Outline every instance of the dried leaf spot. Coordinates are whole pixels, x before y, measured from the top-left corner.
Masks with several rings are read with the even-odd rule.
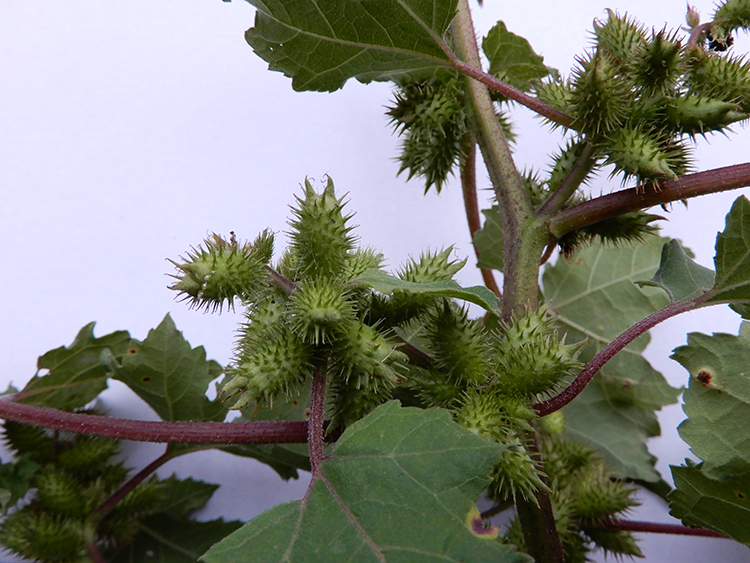
[[[473,507],[467,515],[466,520],[467,528],[477,537],[485,539],[494,539],[498,537],[500,531],[497,526],[486,526],[482,518],[480,513],[476,507]]]
[[[705,387],[710,387],[712,380],[713,376],[710,372],[705,369],[703,369],[697,372],[696,379]]]
[[[127,351],[128,354],[133,354],[137,353],[138,350],[134,348],[129,348]]]
[[[151,381],[151,377],[149,376],[146,376],[142,377],[142,379],[143,382],[147,382]]]
[[[740,491],[735,491],[736,496],[740,499],[743,500],[746,498],[746,494]]]

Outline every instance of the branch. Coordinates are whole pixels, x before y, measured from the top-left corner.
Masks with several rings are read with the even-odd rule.
[[[451,64],[456,70],[480,82],[489,88],[518,103],[530,109],[540,115],[562,126],[570,128],[573,124],[574,118],[563,112],[542,102],[538,99],[508,84],[470,64],[465,63],[456,57],[452,52],[448,52]]]
[[[732,539],[725,535],[705,528],[692,528],[679,524],[656,523],[648,522],[613,519],[608,519],[597,523],[595,527],[604,529],[651,533],[656,533],[695,536]]]
[[[480,260],[480,253],[474,241],[475,234],[482,228],[477,194],[476,179],[476,140],[473,135],[468,134],[464,142],[464,152],[460,170],[460,174],[465,210],[470,234],[477,259]],[[502,298],[502,294],[491,270],[484,268],[480,268],[481,275],[486,286],[500,298]]]
[[[557,239],[568,233],[613,217],[634,211],[696,197],[750,186],[750,163],[743,163],[682,176],[678,179],[661,181],[657,185],[645,184],[638,187],[619,191],[590,200],[563,210],[552,217],[549,223],[549,231]]]
[[[711,295],[707,292],[696,298],[685,302],[674,302],[659,310],[640,321],[628,329],[603,348],[584,368],[570,385],[563,392],[549,400],[537,404],[533,406],[539,416],[545,416],[562,408],[578,396],[607,362],[634,340],[658,324],[672,317],[699,307]]]
[[[578,157],[569,172],[548,200],[541,206],[537,212],[538,216],[544,216],[560,210],[586,179],[589,174],[596,164],[596,149],[593,143],[584,141],[584,145]]]
[[[52,429],[125,440],[153,442],[205,444],[254,444],[277,443],[305,443],[307,439],[307,421],[265,421],[232,423],[216,422],[180,422],[142,421],[66,412],[54,409],[17,403],[12,400],[12,396],[7,396],[0,399],[0,419],[9,420]]]
[[[98,507],[96,509],[93,514],[101,519],[109,513],[118,503],[141,483],[158,468],[165,463],[173,459],[172,448],[168,446],[165,452],[132,477]]]

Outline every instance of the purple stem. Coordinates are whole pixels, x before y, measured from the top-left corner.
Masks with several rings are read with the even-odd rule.
[[[533,407],[541,418],[562,408],[578,396],[607,362],[634,340],[658,324],[676,315],[693,310],[710,297],[710,293],[705,293],[692,300],[684,302],[674,302],[659,310],[640,321],[628,329],[603,348],[584,368],[570,385],[558,395],[546,401],[537,404]]]
[[[319,474],[320,463],[324,460],[323,440],[324,432],[325,397],[326,371],[326,363],[324,361],[316,363],[314,370],[311,393],[308,429],[308,444],[311,468],[313,479]]]
[[[216,422],[173,422],[133,420],[65,412],[54,409],[17,403],[12,400],[12,396],[7,396],[0,399],[0,419],[16,421],[52,429],[125,440],[169,443],[220,444],[306,443],[308,421],[265,421],[232,423]]]
[[[722,538],[729,539],[726,535],[704,528],[692,528],[679,524],[655,523],[650,522],[610,519],[599,523],[596,527],[607,529],[637,532],[654,533]]]

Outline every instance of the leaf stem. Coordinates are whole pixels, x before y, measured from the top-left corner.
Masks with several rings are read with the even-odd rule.
[[[581,152],[567,175],[555,191],[549,198],[537,211],[537,215],[542,216],[547,216],[555,212],[560,210],[586,179],[589,174],[596,164],[596,149],[594,145],[587,141],[583,141],[583,145]]]
[[[469,133],[464,140],[464,147],[460,171],[460,174],[465,210],[470,234],[473,242],[476,232],[482,229],[478,201],[476,179],[476,138]],[[502,294],[491,269],[480,268],[481,275],[486,286],[500,298],[502,298]],[[480,260],[480,253],[475,243],[472,242],[477,259]]]
[[[119,489],[94,510],[93,515],[100,519],[107,515],[123,498],[133,490],[158,468],[167,462],[173,459],[172,448],[168,445],[165,452],[124,483]]]
[[[215,422],[174,422],[133,420],[66,412],[48,408],[14,402],[11,395],[0,399],[0,419],[15,421],[57,430],[126,440],[169,443],[224,444],[306,443],[308,421],[262,421],[231,423]]]
[[[312,384],[309,413],[308,434],[308,444],[311,469],[313,478],[319,475],[320,465],[325,458],[323,446],[325,403],[327,367],[326,366],[326,361],[322,360],[315,363]]]
[[[732,539],[727,536],[718,532],[704,528],[693,528],[678,524],[658,523],[612,519],[608,519],[597,523],[596,527],[605,529],[637,532],[669,534],[720,538],[727,539]]]
[[[658,324],[672,317],[696,309],[712,295],[707,292],[696,298],[685,302],[680,301],[672,303],[650,315],[637,323],[618,336],[598,353],[594,357],[583,369],[569,386],[563,392],[548,400],[537,404],[533,407],[539,416],[545,416],[562,408],[580,394],[607,362],[634,340]]]
[[[750,186],[750,162],[685,175],[675,180],[665,180],[655,185],[647,184],[598,197],[563,210],[554,215],[549,222],[549,231],[556,239],[568,233],[625,213],[696,197]]]
[[[573,117],[557,109],[542,102],[538,99],[481,70],[478,65],[475,66],[462,61],[451,52],[446,52],[454,69],[480,82],[489,88],[522,105],[553,122],[565,127],[571,127],[574,121]]]

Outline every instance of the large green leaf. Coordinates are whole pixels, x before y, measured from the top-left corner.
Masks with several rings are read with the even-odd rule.
[[[370,270],[356,280],[362,284],[368,286],[381,293],[391,294],[395,291],[403,291],[418,294],[459,299],[473,303],[499,316],[498,297],[490,290],[483,286],[474,286],[467,288],[463,288],[456,282],[451,280],[420,283],[405,281],[379,270]]]
[[[598,245],[579,251],[570,259],[559,259],[556,265],[545,268],[543,280],[545,299],[557,313],[561,329],[567,332],[567,342],[588,341],[581,354],[582,361],[588,361],[607,344],[638,321],[667,304],[667,299],[663,292],[652,288],[640,289],[633,282],[651,277],[658,267],[663,240],[654,237],[645,244],[634,246],[605,247]],[[676,401],[679,391],[670,387],[662,376],[640,355],[650,339],[647,334],[632,343],[610,361],[577,399],[564,408],[567,436],[589,443],[602,454],[612,469],[623,476],[653,482],[659,479],[646,445],[648,438],[659,434],[659,427],[654,410]]]
[[[118,331],[99,338],[93,336],[94,323],[90,323],[81,329],[70,347],[62,347],[49,351],[39,358],[37,367],[41,370],[49,370],[47,374],[33,377],[23,390],[21,402],[65,410],[71,410],[82,407],[96,398],[107,386],[107,379],[110,373],[110,367],[103,358],[108,356],[121,357],[126,351],[131,338],[126,331]]]
[[[140,397],[150,405],[164,421],[192,420],[199,421],[223,421],[228,409],[219,401],[209,401],[206,395],[209,383],[221,374],[222,367],[214,361],[207,361],[204,347],[191,348],[168,314],[157,328],[150,331],[144,342],[132,341],[123,358],[121,366],[115,368],[114,377],[124,382]]]
[[[279,71],[293,78],[292,86],[296,90],[333,91],[340,88],[349,78],[356,78],[362,82],[377,80],[415,80],[434,73],[436,69],[449,66],[443,36],[456,11],[457,0],[371,0],[359,1],[337,0],[247,0],[257,8],[255,26],[246,32],[246,40],[260,57],[269,63],[269,69]]]
[[[727,535],[740,542],[750,546],[750,472],[718,481],[709,478],[701,471],[702,465],[687,465],[689,466],[671,467],[676,489],[669,496],[671,514],[687,525],[709,528]]]
[[[502,271],[503,267],[504,251],[503,230],[498,207],[494,206],[490,209],[481,211],[485,216],[485,221],[482,229],[475,233],[473,240],[479,256],[477,267]]]
[[[715,266],[716,272],[716,282],[712,291],[714,295],[706,302],[730,302],[734,305],[744,309],[750,306],[750,201],[742,196],[736,199],[726,219],[725,231],[718,233],[716,244]]]
[[[672,357],[686,368],[691,374],[689,386],[685,392],[683,409],[689,417],[678,428],[680,435],[691,447],[694,454],[704,461],[702,472],[710,478],[720,479],[750,471],[750,433],[738,430],[750,427],[750,323],[744,322],[739,336],[727,334],[715,334],[711,336],[695,333],[688,334],[688,345],[676,348]]]
[[[502,450],[501,446],[483,440],[453,422],[448,412],[437,409],[402,408],[394,401],[379,407],[347,430],[325,459],[304,500],[280,505],[264,513],[212,548],[203,558],[206,563],[287,562],[321,563],[358,562],[464,562],[481,563],[528,562],[529,558],[492,538],[491,530],[471,531],[476,499],[489,482],[490,471]]]
[[[663,245],[659,268],[651,279],[645,282],[637,282],[641,285],[649,285],[662,288],[668,295],[671,301],[677,301],[694,298],[713,288],[715,281],[715,272],[696,263],[680,244],[677,240],[673,239]]]
[[[542,56],[535,53],[528,41],[524,38],[508,31],[504,22],[498,21],[482,42],[482,48],[489,61],[490,66],[489,72],[504,81],[521,90],[529,90],[534,83],[554,72],[544,65]]]

